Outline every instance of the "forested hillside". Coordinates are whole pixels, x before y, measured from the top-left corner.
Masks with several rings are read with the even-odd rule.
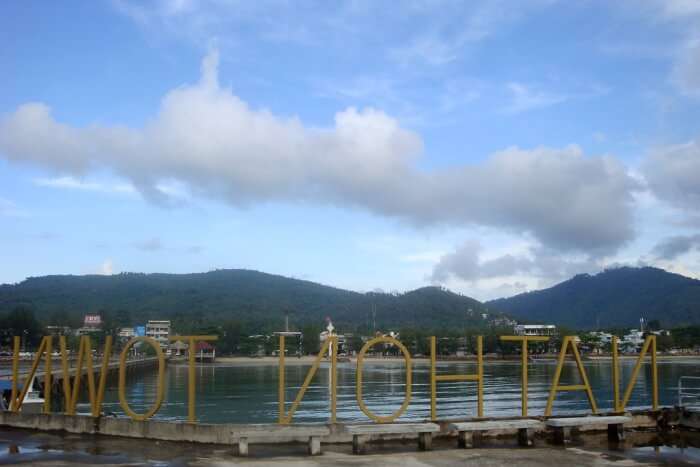
[[[582,274],[548,289],[521,294],[510,298],[491,301],[487,305],[509,314],[519,320],[553,323],[579,329],[637,326],[641,317],[649,321],[657,320],[665,327],[695,324],[700,324],[700,281],[652,267],[637,268],[624,267],[604,271],[595,275]]]
[[[426,287],[402,294],[358,293],[300,280],[248,270],[219,270],[211,272],[192,274],[152,274],[126,273],[110,276],[50,276],[30,278],[18,284],[0,286],[0,314],[20,306],[33,310],[36,317],[45,323],[78,325],[85,313],[102,312],[123,322],[132,321],[143,322],[148,319],[169,318],[180,322],[215,323],[234,319],[247,323],[248,327],[263,330],[279,329],[287,312],[293,325],[322,324],[327,315],[337,323],[355,328],[376,326],[383,329],[407,326],[438,328],[459,325],[481,326],[487,323],[481,316],[485,306],[475,300],[437,287]]]

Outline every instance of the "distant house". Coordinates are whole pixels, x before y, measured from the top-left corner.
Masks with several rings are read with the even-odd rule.
[[[169,348],[169,338],[171,327],[171,322],[168,320],[149,320],[146,325],[145,333],[147,337],[153,338],[155,340],[160,344],[161,349],[166,350]]]
[[[514,334],[521,336],[553,336],[557,335],[557,329],[555,325],[523,325],[519,324],[514,326]]]
[[[53,336],[66,336],[71,335],[73,331],[70,327],[66,326],[48,325],[46,329],[47,334]]]
[[[195,351],[195,358],[200,361],[209,361],[213,362],[215,360],[216,352],[214,346],[208,342],[204,341],[201,341],[196,344]]]
[[[80,336],[84,335],[88,335],[91,333],[100,332],[102,327],[102,322],[100,314],[86,314],[84,317],[83,326],[76,331],[76,335]]]
[[[177,341],[170,346],[171,355],[176,356],[181,356],[185,355],[189,347],[187,343],[181,341]]]
[[[129,340],[134,337],[136,336],[136,332],[135,328],[131,327],[122,327],[119,332],[118,335],[119,339],[124,340]]]

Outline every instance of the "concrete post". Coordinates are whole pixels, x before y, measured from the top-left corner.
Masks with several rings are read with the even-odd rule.
[[[554,443],[562,445],[563,444],[567,444],[571,442],[571,435],[572,427],[554,427]]]
[[[432,449],[432,433],[428,432],[420,432],[418,438],[419,450],[424,451],[428,451]]]
[[[366,444],[368,440],[368,435],[353,435],[353,454],[364,454],[366,451]]]
[[[609,424],[607,428],[608,436],[608,440],[614,442],[619,442],[625,440],[624,428],[623,424]]]
[[[463,448],[473,448],[473,437],[472,432],[466,431],[459,431],[458,434],[458,447]]]
[[[311,436],[310,438],[309,436],[308,447],[308,453],[313,456],[322,454],[321,453],[321,442],[320,437],[316,436]]]
[[[242,457],[247,457],[248,455],[248,439],[244,437],[240,437],[238,441],[238,455]]]
[[[530,447],[534,445],[534,430],[526,428],[519,428],[518,431],[518,444],[523,447]]]

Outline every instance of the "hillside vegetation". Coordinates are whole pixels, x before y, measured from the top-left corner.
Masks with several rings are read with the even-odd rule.
[[[218,270],[213,272],[190,274],[154,274],[126,273],[110,276],[91,275],[81,276],[60,275],[30,278],[18,284],[0,286],[0,313],[9,311],[19,306],[34,310],[35,315],[44,323],[78,325],[84,314],[101,311],[112,316],[129,315],[131,320],[142,323],[149,319],[172,319],[184,322],[215,323],[227,320],[239,320],[259,330],[280,330],[285,313],[289,313],[291,325],[322,324],[326,317],[331,317],[335,323],[356,329],[362,327],[369,329],[376,322],[377,329],[393,329],[403,326],[439,328],[447,328],[457,324],[477,327],[487,324],[480,314],[485,311],[483,304],[471,298],[436,287],[426,287],[402,294],[352,292],[311,282],[248,270]]]
[[[659,269],[649,267],[639,268],[623,267],[604,271],[595,275],[582,274],[547,289],[517,295],[513,297],[486,302],[488,306],[509,314],[519,320],[553,323],[577,329],[606,328],[638,325],[641,317],[649,321],[657,320],[665,327],[700,324],[700,281]]]

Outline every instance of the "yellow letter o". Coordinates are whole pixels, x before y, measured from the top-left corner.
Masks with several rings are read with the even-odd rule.
[[[120,404],[127,415],[134,420],[139,421],[145,420],[153,416],[159,409],[162,403],[164,396],[164,383],[165,361],[163,353],[158,342],[154,339],[149,337],[140,336],[132,338],[123,349],[120,357],[119,378],[119,382],[118,389]],[[127,357],[129,349],[139,341],[145,342],[155,349],[158,360],[158,374],[156,400],[150,409],[143,414],[139,414],[132,411],[126,399],[125,390],[126,383]]]
[[[411,389],[412,373],[410,353],[402,343],[391,337],[378,337],[368,341],[362,348],[359,353],[357,358],[356,381],[356,395],[358,404],[363,413],[373,420],[378,423],[388,423],[392,422],[402,415],[406,411],[411,399]],[[365,354],[369,349],[377,343],[389,343],[398,347],[403,354],[406,366],[406,394],[403,402],[399,409],[389,416],[379,416],[370,411],[366,406],[362,398],[362,367]]]

